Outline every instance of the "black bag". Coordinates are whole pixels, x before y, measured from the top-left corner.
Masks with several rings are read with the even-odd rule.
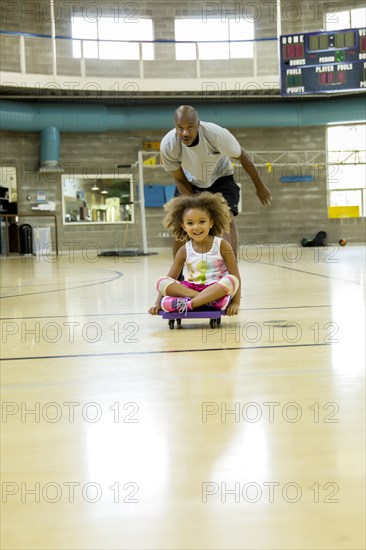
[[[11,223],[9,226],[9,252],[14,252],[18,253],[19,251],[19,232],[18,225],[15,223]]]
[[[31,225],[27,224],[22,224],[19,228],[19,238],[20,250],[20,254],[32,254],[33,252],[33,248],[32,229]]]
[[[309,240],[305,238],[301,240],[301,245],[304,247],[315,247],[326,246],[326,241],[327,233],[323,231],[319,231],[316,235],[313,240],[309,241]]]

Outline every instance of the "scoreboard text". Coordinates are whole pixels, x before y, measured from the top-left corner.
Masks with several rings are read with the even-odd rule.
[[[327,93],[343,91],[353,91],[366,89],[366,28],[333,31],[306,33],[280,36],[281,90],[281,95],[288,96],[302,94]]]

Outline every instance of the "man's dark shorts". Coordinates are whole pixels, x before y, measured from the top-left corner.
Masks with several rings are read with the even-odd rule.
[[[192,188],[195,193],[199,193],[205,191],[213,193],[221,193],[227,202],[230,209],[233,215],[236,216],[238,215],[238,206],[240,195],[240,189],[234,180],[233,176],[229,175],[228,176],[224,176],[216,180],[213,185],[207,188],[200,188],[192,184]],[[177,188],[174,195],[175,197],[180,195],[180,194]]]

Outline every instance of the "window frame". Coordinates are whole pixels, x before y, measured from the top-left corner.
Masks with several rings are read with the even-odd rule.
[[[231,22],[237,22],[234,17],[228,18],[224,21],[219,18],[210,19],[205,22],[199,17],[178,17],[174,19],[174,29],[176,60],[193,61],[198,59],[201,61],[214,60],[248,59],[253,61],[255,54],[254,50],[255,30],[255,24],[254,20],[245,20],[246,24],[251,24],[251,31],[252,38],[242,42],[230,39],[232,33]],[[226,23],[226,36],[217,40],[204,40],[192,39],[192,29],[187,34],[187,36],[181,35],[181,29],[177,29],[177,23],[190,25],[188,24],[193,21],[206,25],[211,21]],[[208,44],[220,44],[227,45],[227,55],[217,57],[207,56],[204,52]],[[247,45],[248,52],[243,55],[234,55],[232,45],[243,44],[244,50]],[[190,55],[184,54],[184,48],[188,51],[187,45],[192,46],[196,43],[198,43],[198,58],[196,54],[196,48],[194,45],[194,51]],[[186,41],[192,44],[183,44]],[[200,56],[200,48],[202,53]]]
[[[128,173],[119,175],[108,173],[96,174],[63,174],[61,177],[62,219],[64,226],[86,225],[91,226],[98,225],[122,225],[135,223],[134,192],[134,173]],[[103,191],[110,193],[110,187],[115,183],[123,183],[128,182],[129,190],[128,201],[122,201],[120,196],[120,208],[124,215],[126,215],[126,219],[121,219],[117,221],[107,221],[107,205],[100,202],[91,203],[84,205],[93,219],[93,209],[97,211],[105,211],[105,220],[98,219],[98,212],[95,213],[97,220],[87,219],[71,220],[71,210],[77,212],[77,208],[82,208],[91,191],[94,191],[91,186],[101,181],[102,188],[98,189],[99,195],[103,195]],[[72,194],[67,194],[66,189],[70,185],[72,189]],[[73,204],[70,211],[70,203],[78,203],[77,205]],[[119,198],[115,196],[106,198]],[[94,201],[96,197],[92,197]],[[94,208],[98,206],[102,208]]]
[[[364,176],[363,182],[358,185],[352,186],[345,186],[341,183],[337,186],[330,187],[330,179],[333,175],[333,171],[330,167],[338,166],[342,166],[341,161],[337,162],[330,158],[332,153],[338,152],[342,153],[341,145],[335,150],[329,146],[329,131],[333,128],[356,127],[361,127],[364,129],[364,133],[366,136],[366,123],[360,122],[361,123],[347,124],[332,124],[326,126],[326,171],[327,197],[328,207],[337,206],[360,206],[359,218],[362,218],[366,217],[366,177],[365,170],[366,170],[365,157],[361,163],[354,162],[344,163],[347,166],[358,166],[361,164],[365,169],[363,172]],[[332,195],[339,193],[349,194],[350,195],[356,192],[360,194],[360,200],[358,205],[352,204],[332,204]],[[365,156],[366,144],[364,149],[343,149],[344,153],[350,153],[350,155],[358,151]]]
[[[81,14],[76,14],[71,22],[72,52],[74,59],[89,59],[105,61],[140,61],[140,44],[142,41],[141,54],[142,60],[147,61],[155,59],[154,36],[154,20],[151,18],[140,18],[134,23],[149,22],[149,33],[151,30],[151,40],[146,37],[147,28],[142,31],[143,38],[131,40],[100,39],[99,21],[103,20],[103,24],[107,19],[116,22],[112,16],[100,18],[93,22],[96,29],[96,38],[84,38],[78,36],[78,30],[74,25],[80,20],[85,20]],[[103,43],[112,45],[118,43],[122,49],[124,44],[129,45],[130,49],[134,46],[137,52],[132,55],[124,55],[116,57],[108,57],[101,52],[101,47]],[[97,55],[85,55],[85,48],[88,49],[88,43],[95,43],[97,51]],[[118,21],[118,23],[127,25],[128,23],[124,21]],[[137,28],[134,24],[134,30]],[[145,41],[150,43],[142,43]]]
[[[353,13],[363,10],[365,14],[365,20],[366,18],[366,8],[354,8],[352,9],[347,9],[337,12],[331,12],[325,13],[324,18],[324,29],[327,31],[333,31],[345,29],[350,28],[360,28],[365,26],[366,21],[359,25],[353,25]],[[348,25],[340,24],[342,25],[336,23],[335,21],[333,26],[331,16],[337,16],[338,12],[340,14],[348,14]],[[356,15],[359,17],[359,14]]]

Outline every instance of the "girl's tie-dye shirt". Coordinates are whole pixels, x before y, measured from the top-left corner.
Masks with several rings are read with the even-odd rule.
[[[214,237],[211,249],[207,252],[203,253],[197,253],[193,248],[191,240],[186,243],[186,259],[185,263],[187,271],[186,281],[194,283],[207,285],[216,282],[228,273],[226,265],[220,252],[220,249],[222,238]]]

